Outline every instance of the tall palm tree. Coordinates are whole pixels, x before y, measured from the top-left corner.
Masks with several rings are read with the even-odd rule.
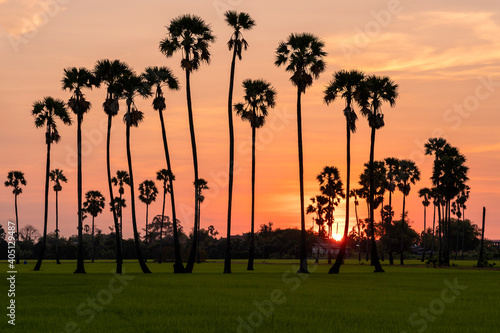
[[[392,245],[392,216],[393,218],[392,210],[393,212],[392,205],[392,195],[396,189],[396,177],[399,172],[399,159],[391,157],[384,159],[387,169],[386,178],[387,184],[387,188],[389,192],[389,214],[387,218],[386,228],[388,232],[388,252],[390,265],[394,264],[393,258]]]
[[[276,51],[276,58],[275,65],[278,66],[286,65],[285,70],[293,74],[290,78],[293,85],[297,87],[297,120],[298,142],[300,195],[301,215],[301,230],[300,263],[299,273],[308,273],[307,264],[306,236],[305,221],[304,196],[303,165],[302,131],[301,110],[301,95],[306,92],[306,88],[312,85],[314,79],[318,78],[325,68],[325,63],[323,59],[327,54],[323,49],[325,44],[315,36],[306,32],[301,34],[291,34],[288,38],[286,42],[281,42]]]
[[[115,198],[112,185],[111,179],[110,151],[112,118],[119,112],[119,99],[122,93],[121,85],[119,83],[120,79],[131,72],[127,64],[118,60],[104,59],[97,61],[93,71],[97,81],[100,84],[105,84],[107,88],[106,98],[103,107],[104,111],[108,117],[107,130],[106,157],[107,175],[109,195],[111,199],[110,204],[116,233],[115,233],[117,265],[116,271],[117,275],[122,273],[122,245],[118,212],[116,210]],[[122,208],[125,206],[123,202]]]
[[[201,204],[204,200],[205,198],[202,193],[204,189],[210,189],[207,185],[207,181],[203,178],[199,178],[194,184],[198,199],[198,206],[197,208],[200,213],[201,211]],[[201,213],[198,214],[198,219],[195,227],[197,231],[199,235],[200,229]],[[196,250],[197,254],[197,263],[201,262],[200,258],[200,254],[199,243],[198,241]]]
[[[102,195],[100,191],[91,190],[91,191],[86,192],[85,196],[86,200],[83,204],[84,211],[92,216],[92,240],[91,244],[92,250],[92,262],[94,262],[95,256],[94,228],[94,221],[96,216],[102,212],[105,206],[105,199],[103,195]]]
[[[165,202],[166,194],[172,191],[171,185],[175,179],[175,177],[170,170],[162,169],[157,172],[157,180],[163,182],[163,195],[162,214],[162,218],[160,224],[160,252],[159,263],[161,264],[162,260],[163,238],[163,222],[165,219]],[[176,248],[175,250],[176,264],[174,264],[174,273],[183,273],[184,269],[180,255],[180,249],[177,237],[177,245],[173,244]],[[175,235],[178,235],[176,228],[177,228],[177,222],[173,223],[174,233],[174,242],[175,244]],[[172,214],[174,217],[174,209],[172,209]],[[173,197],[171,194],[171,198]]]
[[[236,57],[242,60],[242,51],[247,49],[248,45],[247,41],[244,39],[241,30],[251,30],[255,24],[254,20],[246,13],[238,13],[235,11],[227,11],[225,14],[225,21],[234,31],[228,43],[228,49],[233,51],[230,73],[230,77],[228,99],[228,114],[229,136],[229,158],[228,191],[227,235],[226,240],[225,262],[224,269],[224,273],[231,273],[231,256],[230,252],[231,244],[231,221],[232,201],[233,181],[234,159],[234,132],[232,111],[233,107],[232,101],[233,97],[233,92],[235,72]]]
[[[147,232],[148,228],[148,216],[149,206],[152,202],[156,201],[157,193],[158,195],[158,190],[153,180],[146,180],[139,184],[139,190],[140,194],[139,197],[140,201],[146,204],[146,220],[145,239],[146,247],[147,249],[148,241],[148,236]]]
[[[350,201],[348,196],[350,192],[350,152],[351,132],[355,134],[357,116],[353,108],[353,103],[360,95],[360,90],[366,85],[363,85],[364,77],[363,73],[355,70],[349,71],[342,70],[337,72],[333,75],[333,79],[328,85],[324,93],[324,100],[326,104],[333,102],[339,96],[345,100],[345,107],[343,111],[346,119],[347,150],[347,168],[346,191],[345,197],[347,197],[346,204],[345,222],[344,235],[342,239],[340,250],[334,265],[328,273],[339,273],[340,267],[344,257],[349,227],[350,211]]]
[[[274,108],[276,92],[269,82],[262,80],[252,80],[248,79],[243,81],[243,87],[245,92],[244,103],[239,103],[235,104],[234,108],[238,116],[249,122],[252,130],[252,196],[251,223],[249,255],[247,270],[253,270],[255,247],[254,222],[255,210],[255,149],[256,129],[261,127],[265,124],[265,120],[268,115],[268,109]],[[227,263],[224,272],[230,272],[230,260],[226,257]],[[226,248],[231,247],[228,243]],[[230,234],[226,235],[229,239]],[[231,226],[228,222],[228,228]]]
[[[46,168],[44,200],[44,228],[41,248],[38,260],[35,266],[34,270],[39,272],[43,260],[46,247],[47,226],[48,214],[49,177],[50,171],[50,155],[52,143],[56,143],[61,139],[57,129],[56,120],[59,119],[65,124],[70,125],[72,122],[65,106],[65,103],[61,100],[50,97],[44,97],[43,99],[34,103],[32,113],[35,118],[35,127],[39,128],[44,126],[46,127],[45,140],[47,147]]]
[[[77,267],[74,273],[85,273],[84,264],[83,236],[82,229],[83,227],[82,220],[82,149],[81,145],[82,141],[81,134],[82,130],[83,115],[90,110],[91,104],[86,100],[82,90],[84,88],[91,88],[98,83],[91,72],[85,68],[74,68],[65,69],[62,81],[62,90],[68,90],[73,93],[68,102],[68,107],[77,115],[77,186],[78,208],[78,237],[77,260]]]
[[[182,54],[181,67],[185,71],[186,81],[186,95],[193,160],[194,173],[195,183],[198,179],[198,163],[192,106],[191,95],[190,76],[193,71],[197,70],[202,62],[209,63],[210,59],[209,45],[215,40],[210,27],[201,18],[191,15],[183,15],[172,20],[170,24],[167,28],[168,32],[167,37],[160,41],[159,49],[167,57],[171,57],[175,52],[180,50]],[[194,266],[198,237],[196,227],[193,236],[193,241],[188,261],[185,269],[186,273],[191,273]],[[199,198],[197,196],[197,191],[195,191],[195,204],[194,225],[196,226],[199,212],[197,210]]]
[[[125,75],[120,81],[123,88],[123,98],[125,98],[127,106],[127,111],[123,118],[126,125],[126,143],[127,157],[130,181],[132,222],[134,237],[134,241],[137,255],[140,266],[143,273],[151,273],[144,260],[140,246],[140,241],[137,226],[135,206],[135,192],[132,161],[131,150],[131,144],[130,131],[131,127],[138,127],[139,123],[143,120],[143,112],[138,110],[135,104],[134,99],[138,96],[146,97],[151,96],[151,88],[143,78],[132,73],[133,74]]]
[[[168,193],[170,193],[171,204],[173,224],[174,250],[175,254],[174,273],[183,273],[184,269],[180,252],[179,236],[177,229],[177,222],[175,200],[173,182],[175,178],[173,175],[172,170],[163,115],[163,112],[166,108],[166,103],[162,87],[166,86],[169,90],[179,90],[178,80],[168,67],[147,67],[142,77],[148,82],[148,84],[155,88],[155,94],[153,102],[153,109],[158,111],[162,132],[162,136],[165,155],[167,165],[167,169],[161,169],[165,171],[161,179],[159,177],[157,172],[157,180],[164,181],[164,201],[165,199],[167,185],[166,185],[165,181],[169,181],[168,189]],[[161,262],[162,236],[160,233],[160,255],[159,264]],[[162,216],[164,216],[164,202],[163,207]],[[163,226],[163,219],[161,225],[161,230]]]
[[[55,231],[56,239],[56,248],[55,250],[56,264],[60,264],[59,258],[58,247],[59,230],[58,225],[58,194],[62,189],[61,181],[62,182],[67,182],[67,177],[63,174],[63,170],[57,169],[55,169],[50,172],[49,177],[50,175],[50,180],[54,182],[55,183],[53,187],[54,190],[56,195],[56,213],[55,211],[56,219],[56,227]]]
[[[420,172],[414,161],[404,159],[399,162],[399,172],[396,178],[397,184],[398,189],[403,193],[403,205],[401,235],[401,245],[400,264],[403,265],[404,263],[404,246],[405,224],[405,219],[406,213],[405,208],[406,198],[409,194],[411,189],[411,184],[415,184],[416,182],[420,180]]]
[[[15,236],[17,252],[16,259],[16,264],[19,264],[19,249],[17,248],[19,243],[19,232],[18,209],[18,195],[22,193],[21,185],[26,186],[27,183],[24,176],[24,173],[20,171],[10,171],[7,176],[7,181],[3,184],[7,187],[13,187],[13,193],[15,197],[15,205],[16,227],[16,231]]]
[[[431,190],[428,188],[423,188],[418,191],[419,197],[423,198],[422,203],[424,207],[424,221],[423,242],[423,251],[422,255],[421,262],[424,262],[425,258],[426,242],[427,235],[426,220],[426,210],[427,208],[430,204],[430,200]]]
[[[388,76],[380,77],[374,75],[369,77],[365,81],[366,89],[363,89],[364,94],[359,98],[365,106],[361,109],[361,113],[367,117],[371,131],[370,156],[370,192],[369,196],[370,212],[369,216],[371,233],[372,255],[372,260],[375,266],[375,272],[384,272],[381,266],[379,259],[375,240],[374,217],[374,197],[375,193],[374,184],[374,175],[373,171],[374,163],[375,135],[376,130],[384,126],[383,115],[381,109],[382,102],[388,102],[392,108],[398,96],[398,85],[393,82]]]

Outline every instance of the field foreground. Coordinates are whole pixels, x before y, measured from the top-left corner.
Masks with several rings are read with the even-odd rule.
[[[125,274],[121,277],[114,275],[114,262],[86,263],[87,275],[71,274],[76,266],[74,262],[64,262],[61,266],[49,261],[43,263],[41,272],[33,272],[34,262],[17,266],[15,294],[16,316],[15,327],[6,323],[9,319],[4,313],[1,331],[34,332],[442,332],[494,332],[498,330],[500,283],[500,271],[468,269],[462,267],[442,269],[427,268],[416,261],[409,261],[407,266],[383,266],[387,273],[374,275],[372,267],[349,260],[338,275],[326,275],[330,266],[326,264],[315,265],[310,262],[310,275],[298,275],[296,261],[257,261],[253,272],[246,271],[246,262],[234,261],[232,275],[223,275],[223,262],[213,262],[196,265],[192,275],[173,275],[171,263],[148,263],[153,275],[140,274],[139,265],[132,261],[125,264]],[[3,282],[2,301],[4,312],[9,303],[7,297],[8,285]],[[463,266],[473,266],[472,262],[456,262]],[[5,262],[0,264],[3,273],[8,271]]]

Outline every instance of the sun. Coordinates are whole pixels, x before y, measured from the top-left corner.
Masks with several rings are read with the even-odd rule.
[[[337,241],[340,241],[343,237],[343,235],[339,234],[335,234],[337,233],[333,234],[332,233],[332,237],[331,235],[332,239],[333,239]]]

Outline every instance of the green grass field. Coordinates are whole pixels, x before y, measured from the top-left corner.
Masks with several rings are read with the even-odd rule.
[[[339,275],[328,275],[329,264],[309,265],[311,275],[296,275],[297,261],[269,260],[264,263],[257,261],[255,272],[247,272],[245,261],[233,261],[233,275],[223,275],[223,262],[209,262],[196,265],[192,275],[173,275],[171,263],[148,263],[154,274],[143,275],[135,262],[126,262],[124,278],[118,279],[113,273],[114,262],[86,263],[87,275],[74,275],[75,262],[64,262],[61,266],[49,261],[43,263],[41,272],[33,272],[34,262],[17,266],[16,285],[16,327],[9,325],[7,316],[3,315],[2,332],[286,332],[498,332],[500,313],[500,271],[471,269],[472,261],[457,262],[460,267],[438,269],[428,268],[416,261],[409,261],[407,267],[385,266],[386,274],[372,274],[373,268],[350,260],[343,266]],[[9,286],[4,281],[2,295],[3,310],[7,313]],[[0,266],[3,273],[8,271],[4,261]]]

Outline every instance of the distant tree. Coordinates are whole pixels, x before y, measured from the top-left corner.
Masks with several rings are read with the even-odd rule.
[[[166,169],[162,169],[157,172],[156,180],[163,182],[163,191],[162,218],[160,222],[160,251],[159,264],[163,263],[161,255],[163,247],[163,221],[165,217],[165,202],[166,194],[171,192],[172,188],[171,186],[175,178],[171,171]],[[177,233],[177,223],[173,223],[174,248],[175,256],[174,273],[180,273],[184,271],[184,267],[180,255],[180,250],[179,239]],[[176,205],[175,204],[172,199],[171,201],[172,205]],[[172,212],[174,212],[175,208],[172,208]],[[174,213],[171,214],[175,217]],[[171,198],[173,197],[171,194]]]
[[[399,164],[400,160],[394,157],[390,157],[384,159],[387,170],[386,177],[387,190],[389,191],[389,207],[388,211],[391,212],[393,211],[392,204],[392,196],[396,189],[396,178],[399,172]],[[388,232],[388,253],[389,257],[390,265],[394,264],[393,260],[392,243],[392,219],[393,213],[391,213],[386,222],[386,229]]]
[[[87,192],[85,196],[86,200],[83,204],[84,211],[92,216],[92,233],[91,231],[92,239],[91,243],[92,253],[92,263],[95,259],[95,256],[94,227],[94,221],[96,216],[101,213],[105,206],[105,199],[101,192],[93,190]]]
[[[18,207],[18,195],[22,193],[21,185],[26,186],[27,183],[24,176],[24,173],[20,171],[10,171],[7,176],[7,181],[3,182],[6,187],[12,187],[13,189],[12,193],[14,194],[15,198],[15,205],[16,227],[15,239],[16,241],[16,252],[17,250],[16,259],[16,264],[19,264],[19,250],[18,246],[19,240],[19,230]]]
[[[300,200],[301,210],[301,232],[300,273],[308,273],[307,264],[307,258],[304,199],[303,162],[302,131],[301,104],[301,95],[306,92],[306,89],[312,85],[314,79],[318,78],[325,68],[325,63],[323,59],[327,54],[323,49],[325,44],[314,35],[306,33],[300,34],[291,34],[288,38],[286,42],[281,42],[276,51],[276,58],[275,65],[278,66],[286,65],[285,70],[293,75],[290,78],[293,85],[297,87],[297,121],[298,143],[299,167]]]
[[[34,269],[35,271],[39,271],[43,260],[46,247],[48,212],[49,181],[50,167],[50,153],[52,143],[56,143],[61,139],[56,124],[56,120],[57,118],[65,124],[70,125],[71,123],[71,119],[67,111],[63,101],[49,97],[45,97],[43,100],[35,102],[33,106],[32,114],[35,118],[35,127],[39,128],[44,126],[46,127],[45,140],[47,147],[46,170],[45,176],[44,207],[44,226],[43,237],[39,257]]]
[[[207,186],[207,182],[204,178],[199,178],[198,180],[194,182],[195,189],[197,192],[198,203],[196,204],[198,205],[197,209],[199,213],[198,216],[198,220],[195,226],[196,229],[197,227],[197,231],[198,233],[200,229],[201,215],[201,204],[204,200],[205,198],[202,193],[202,191],[210,188]],[[199,244],[198,242],[197,247],[197,262],[200,263]]]
[[[37,229],[33,226],[29,224],[19,230],[19,237],[20,237],[22,241],[26,241],[31,243],[35,243],[40,237],[40,236]]]
[[[56,264],[60,264],[58,246],[59,242],[58,211],[58,194],[62,189],[61,181],[67,183],[67,179],[63,173],[63,170],[57,169],[55,169],[50,172],[50,179],[55,183],[53,187],[54,190],[56,195],[56,218],[55,241],[55,245],[56,251],[55,249]]]
[[[424,262],[425,258],[426,244],[426,234],[427,230],[426,223],[426,215],[427,217],[426,210],[427,208],[430,204],[430,200],[431,190],[428,188],[423,188],[418,191],[419,197],[423,198],[422,204],[424,207],[424,220],[423,241],[423,245],[422,243],[423,248],[421,262]]]
[[[140,194],[139,197],[140,201],[146,204],[146,227],[145,238],[146,248],[148,244],[148,236],[147,232],[148,228],[148,216],[149,206],[152,202],[156,201],[156,196],[157,198],[158,191],[153,180],[146,180],[139,184],[139,190]]]

